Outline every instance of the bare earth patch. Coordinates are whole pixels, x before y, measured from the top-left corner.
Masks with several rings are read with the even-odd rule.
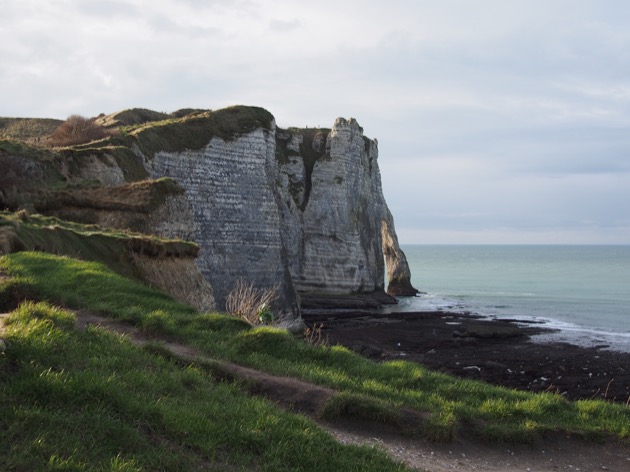
[[[332,427],[322,426],[343,444],[371,445],[384,450],[392,457],[413,468],[434,472],[459,471],[480,471],[501,472],[524,471],[616,471],[621,472],[630,470],[630,446],[614,444],[593,444],[577,438],[565,437],[561,435],[545,439],[544,443],[533,445],[496,445],[460,438],[448,444],[429,443],[425,441],[380,433],[373,434],[367,429],[344,429],[338,425]]]

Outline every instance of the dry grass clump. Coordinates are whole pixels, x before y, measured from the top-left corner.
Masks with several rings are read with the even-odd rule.
[[[329,346],[329,341],[328,336],[322,332],[323,327],[323,323],[316,323],[311,327],[306,327],[303,332],[303,337],[304,341],[311,345],[318,346]]]
[[[226,299],[226,309],[227,313],[233,316],[242,318],[252,325],[256,325],[266,323],[273,321],[273,314],[270,308],[272,304],[278,297],[278,286],[266,289],[255,288],[251,283],[246,283],[243,279],[239,279],[234,288],[228,295]]]
[[[72,115],[54,130],[49,139],[49,144],[54,147],[68,146],[87,143],[96,140],[102,139],[110,135],[108,131],[102,126],[96,123],[94,118],[89,119],[78,115]]]

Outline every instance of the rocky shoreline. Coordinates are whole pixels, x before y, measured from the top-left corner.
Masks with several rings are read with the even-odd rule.
[[[531,336],[553,332],[539,324],[512,320],[491,320],[467,313],[415,312],[381,314],[364,310],[305,310],[302,317],[307,325],[321,327],[322,334],[332,344],[342,345],[369,358],[380,361],[403,359],[423,364],[430,368],[464,378],[475,379],[502,386],[535,392],[544,391],[556,392],[571,400],[598,398],[626,404],[630,402],[630,353],[611,351],[604,346],[584,347],[562,342],[541,342],[534,340]]]

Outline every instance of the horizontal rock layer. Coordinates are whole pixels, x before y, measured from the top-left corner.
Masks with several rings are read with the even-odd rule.
[[[212,285],[218,306],[222,308],[227,295],[240,278],[260,289],[279,287],[281,305],[295,313],[299,304],[299,297],[351,296],[384,292],[385,259],[395,295],[409,295],[415,293],[409,282],[410,274],[404,255],[398,245],[391,215],[384,200],[378,164],[378,142],[364,137],[362,129],[355,120],[337,119],[331,130],[278,130],[274,123],[226,140],[215,136],[203,149],[174,152],[157,152],[152,156],[142,156],[151,178],[169,177],[177,181],[185,190],[184,194],[190,205],[196,229],[192,237],[202,248],[197,265]]]

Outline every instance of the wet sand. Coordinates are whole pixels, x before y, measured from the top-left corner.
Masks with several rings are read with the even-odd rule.
[[[366,357],[379,361],[402,359],[417,362],[433,369],[460,377],[480,380],[502,386],[531,391],[554,391],[572,400],[580,399],[603,398],[617,402],[626,403],[630,401],[630,353],[608,350],[606,345],[585,347],[563,342],[535,341],[536,335],[553,333],[539,324],[512,320],[491,320],[466,313],[423,312],[396,313],[384,315],[364,311],[306,310],[302,317],[308,325],[321,324],[323,335],[327,337],[330,343],[342,345]]]

